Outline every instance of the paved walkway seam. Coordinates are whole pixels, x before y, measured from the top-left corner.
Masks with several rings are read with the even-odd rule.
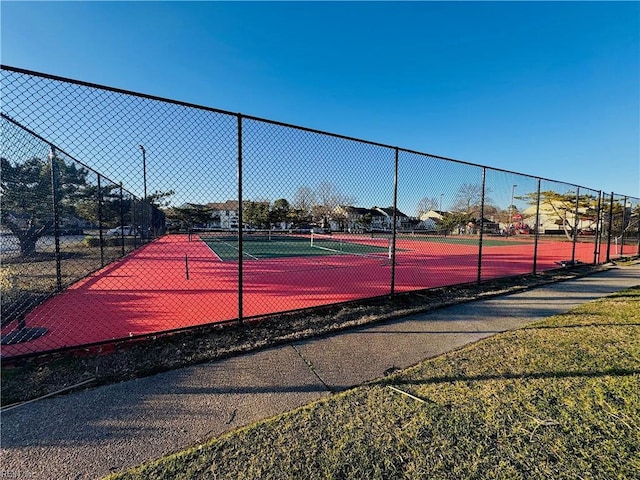
[[[296,353],[305,363],[308,367],[311,373],[323,384],[327,391],[333,394],[335,392],[325,381],[317,372],[312,362],[305,358],[295,344],[291,344],[291,346]]]

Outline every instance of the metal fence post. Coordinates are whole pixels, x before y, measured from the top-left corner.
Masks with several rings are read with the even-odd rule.
[[[105,266],[104,259],[104,243],[103,234],[102,213],[103,201],[102,197],[101,176],[99,173],[97,176],[97,190],[98,212],[99,244],[100,248],[100,252],[101,266],[103,267]]]
[[[636,255],[640,255],[640,218],[638,218],[637,223],[636,236],[637,240],[637,244]],[[635,209],[636,207],[637,216],[640,217],[640,205],[636,205]],[[633,211],[632,214],[633,216]]]
[[[133,232],[133,243],[134,241],[133,247],[134,251],[138,246],[138,232],[136,227],[138,222],[136,222],[137,218],[136,214],[137,208],[137,200],[135,196],[131,196],[131,225],[134,227]],[[144,231],[144,224],[141,229]],[[142,244],[142,239],[140,243]],[[141,233],[142,236],[142,231]]]
[[[141,215],[141,221],[142,225],[141,232],[141,244],[144,243],[148,236],[149,223],[148,218],[147,212],[146,205],[148,201],[147,190],[147,180],[146,157],[146,151],[144,146],[140,144],[139,148],[142,154],[143,178],[143,194],[144,196],[142,204]]]
[[[58,195],[58,177],[56,151],[54,146],[50,145],[50,150],[49,157],[50,161],[51,177],[52,198],[53,218],[54,239],[55,247],[56,277],[56,286],[58,291],[62,291],[61,263],[60,254],[60,238],[59,211],[58,206],[59,202]]]
[[[123,188],[123,184],[124,183],[120,182],[120,211],[120,222],[121,230],[120,234],[121,244],[121,256],[125,256],[125,250],[124,227],[124,221]]]
[[[541,179],[538,177],[537,186],[536,211],[534,234],[533,272],[535,276],[537,273],[537,260],[538,248],[539,236],[540,214],[540,207]]]
[[[577,187],[576,192],[576,200],[574,216],[573,240],[572,245],[572,253],[571,262],[574,263],[575,259],[576,246],[578,235],[579,211],[579,197],[580,187]]]
[[[622,211],[622,229],[620,241],[620,257],[624,256],[625,235],[626,225],[626,209],[628,197],[625,195],[623,200]]]
[[[611,192],[610,198],[609,211],[609,221],[607,239],[607,250],[606,261],[610,263],[610,258],[611,240],[612,234],[613,212],[614,192]]]
[[[601,229],[600,225],[601,219],[601,211],[602,191],[598,191],[598,201],[596,213],[597,217],[596,223],[594,243],[594,259],[593,264],[596,265],[599,263],[600,243],[600,235]]]
[[[398,147],[395,147],[394,174],[394,183],[393,206],[393,227],[392,232],[391,255],[391,278],[390,293],[392,297],[395,293],[395,285],[396,263],[396,251],[397,229],[397,208],[398,186],[398,175],[399,153]]]
[[[243,324],[243,199],[242,158],[243,154],[242,149],[243,134],[242,129],[242,114],[237,114],[238,142],[238,161],[237,168],[238,190],[238,318],[239,324]]]
[[[480,231],[478,249],[478,258],[477,281],[478,285],[481,281],[482,273],[482,254],[483,240],[484,218],[485,195],[486,181],[486,167],[482,167],[482,182],[481,197],[480,220]]]

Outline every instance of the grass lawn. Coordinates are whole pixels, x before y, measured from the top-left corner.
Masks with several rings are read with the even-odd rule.
[[[210,442],[109,478],[116,479],[421,479],[640,479],[640,288],[635,288],[517,330],[500,334],[451,353],[427,361],[373,383],[313,403],[289,413],[229,433]]]

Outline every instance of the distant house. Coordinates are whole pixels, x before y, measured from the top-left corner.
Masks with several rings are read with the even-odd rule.
[[[526,223],[530,226],[534,226],[540,234],[565,234],[564,226],[565,221],[571,231],[576,223],[575,210],[566,210],[564,204],[558,201],[556,205],[546,204],[541,204],[538,219],[538,223],[536,226],[536,206],[529,207],[522,212],[522,221]],[[596,222],[596,217],[590,217],[586,215],[587,209],[580,206],[578,209],[578,231],[594,229]]]
[[[441,222],[448,213],[443,211],[431,210],[427,212],[420,215],[419,220],[423,221],[427,219],[431,219],[435,221],[437,223]]]
[[[418,220],[418,222],[413,229],[427,232],[436,232],[438,229],[437,223],[434,219],[426,217],[424,220]]]
[[[380,225],[384,223],[384,217],[381,213],[368,208],[340,205],[332,210],[330,221],[330,228],[335,231],[362,232],[370,229],[375,225],[376,229]]]
[[[205,205],[212,210],[212,228],[219,228],[225,230],[239,229],[238,221],[239,223],[239,202],[236,200],[228,200],[225,202],[212,202]]]
[[[224,202],[211,202],[206,205],[206,207],[212,210],[212,228],[226,230],[235,230],[239,228],[239,202],[236,200],[228,200]],[[252,202],[266,205],[266,209],[269,210],[269,202]],[[247,206],[251,201],[244,201],[243,205]],[[244,227],[248,227],[247,223],[245,218]]]
[[[438,229],[438,225],[434,219],[428,217],[423,220],[418,219],[416,225],[412,228],[415,230],[420,230],[424,232],[436,232]]]
[[[441,230],[440,226],[447,217],[452,213],[441,211],[432,210],[421,215],[420,218],[423,221],[431,221],[435,222],[437,230]],[[461,224],[456,227],[455,228],[452,233],[461,234],[475,234],[479,233],[480,219],[474,219],[466,224]],[[483,233],[492,234],[500,234],[500,224],[484,217],[482,224],[483,226]]]
[[[428,211],[419,216],[420,224],[425,226],[427,230],[432,229],[436,231],[440,231],[444,219],[449,215],[447,212],[434,210]]]
[[[393,224],[394,208],[392,207],[383,208],[379,207],[373,207],[372,211],[373,210],[377,211],[383,214],[384,218],[384,230],[391,230]],[[397,209],[395,210],[396,222],[396,227],[401,230],[406,230],[411,228],[411,218],[399,210]]]
[[[490,234],[500,234],[501,231],[500,224],[491,220],[484,218],[482,223],[483,233]]]
[[[342,231],[358,232],[369,231],[391,231],[393,224],[393,207],[385,208],[376,207],[368,208],[342,205],[335,208],[332,213],[330,223],[331,230]],[[396,224],[398,229],[410,228],[411,224],[408,216],[396,209]]]

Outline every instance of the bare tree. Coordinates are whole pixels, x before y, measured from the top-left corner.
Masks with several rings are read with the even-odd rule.
[[[459,187],[455,197],[455,201],[452,210],[456,212],[466,213],[476,218],[480,218],[480,213],[482,202],[482,186],[477,184],[471,184],[465,183]],[[485,205],[493,203],[492,199],[488,196],[491,190],[489,188],[485,188],[485,194],[484,201]]]
[[[306,186],[302,186],[304,187],[299,187],[294,196],[293,201],[293,208],[306,214],[309,214],[316,202],[316,196],[313,190]]]
[[[438,202],[435,198],[423,197],[419,202],[416,208],[416,217],[420,218],[424,214],[432,210],[438,210],[439,206]]]
[[[326,225],[331,217],[333,211],[340,205],[349,205],[353,203],[354,199],[342,193],[333,185],[327,181],[323,181],[316,187],[316,204],[313,210],[314,220]]]

